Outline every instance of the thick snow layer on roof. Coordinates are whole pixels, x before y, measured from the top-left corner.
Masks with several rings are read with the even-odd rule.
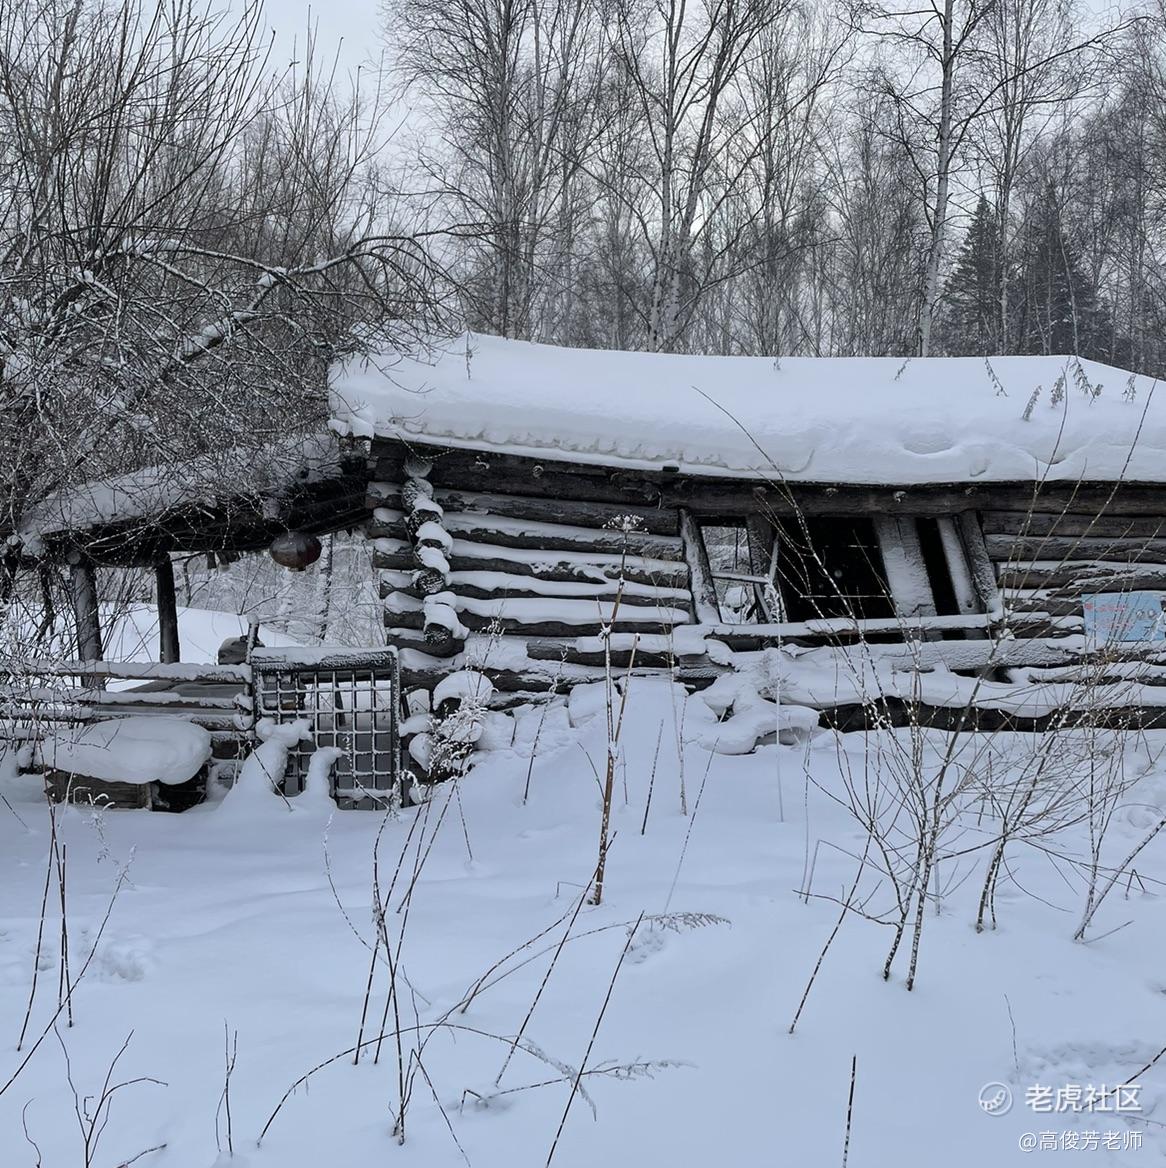
[[[82,483],[33,503],[24,516],[18,534],[26,542],[55,533],[160,517],[167,513],[192,505],[214,506],[243,494],[280,493],[297,484],[316,481],[340,474],[340,453],[335,433],[321,433],[305,439],[290,440],[261,448],[242,447],[176,465],[148,467],[105,480]]]
[[[568,349],[470,334],[422,358],[393,355],[353,361],[332,371],[333,428],[358,437],[378,436],[616,466],[657,469],[670,463],[687,473],[806,481],[901,485],[963,481],[1068,480],[1166,480],[1166,394],[1150,379],[1077,357],[922,358],[772,358],[678,355]]]

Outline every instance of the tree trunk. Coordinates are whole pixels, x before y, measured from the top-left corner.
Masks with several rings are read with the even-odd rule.
[[[939,293],[939,282],[949,190],[952,148],[955,56],[953,41],[954,0],[945,0],[942,21],[942,77],[940,115],[938,135],[936,199],[932,223],[931,241],[925,279],[924,297],[920,321],[920,356],[930,356],[932,326]]]

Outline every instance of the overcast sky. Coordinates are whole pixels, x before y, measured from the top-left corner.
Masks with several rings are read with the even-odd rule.
[[[314,4],[305,0],[266,0],[264,7],[268,24],[276,34],[276,58],[286,55],[289,62],[296,44],[303,44],[309,24],[317,30],[318,60],[329,61],[338,52],[341,69],[352,70],[379,56],[381,47],[379,0],[315,0]],[[247,0],[232,0],[232,7],[241,8]]]
[[[289,54],[297,42],[302,43],[310,21],[318,30],[319,59],[331,60],[332,54],[338,51],[341,67],[351,70],[378,57],[381,51],[380,0],[291,0],[266,0],[264,5],[268,24],[276,31],[278,51]],[[1116,8],[1139,9],[1147,7],[1146,0],[1082,0],[1082,7],[1098,15],[1107,12],[1115,23],[1118,18]],[[227,0],[237,10],[247,4],[248,0]]]

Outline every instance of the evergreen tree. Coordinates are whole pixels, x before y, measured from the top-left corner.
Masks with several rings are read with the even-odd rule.
[[[1018,244],[1019,271],[1011,297],[1016,313],[1015,352],[1026,354],[1071,354],[1106,359],[1110,356],[1106,347],[1112,330],[1105,308],[1099,304],[1096,289],[1081,268],[1063,227],[1059,203],[1051,183],[1030,209]]]
[[[943,351],[949,355],[990,355],[998,353],[1001,347],[1002,248],[999,229],[994,210],[986,198],[981,195],[971,224],[962,243],[955,267],[945,286],[940,321],[940,339]]]

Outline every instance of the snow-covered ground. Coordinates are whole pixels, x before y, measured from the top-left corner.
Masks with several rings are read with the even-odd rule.
[[[887,982],[880,975],[893,929],[868,918],[889,914],[895,902],[873,852],[791,1037],[789,1025],[856,875],[868,838],[846,805],[880,763],[891,786],[900,754],[859,733],[728,757],[701,747],[712,713],[663,681],[633,681],[624,721],[603,905],[578,904],[595,868],[606,745],[604,712],[571,726],[565,708],[521,713],[514,747],[486,752],[465,778],[396,818],[330,810],[317,798],[225,798],[183,814],[58,812],[58,838],[66,847],[69,968],[74,979],[101,938],[72,1000],[74,1024],[45,1034],[58,1004],[60,895],[51,881],[35,999],[22,1054],[15,1050],[30,993],[50,837],[49,814],[33,778],[2,779],[0,811],[0,1089],[0,1149],[0,1164],[113,1168],[154,1147],[139,1165],[358,1168],[374,1164],[535,1168],[551,1161],[560,1166],[842,1165],[854,1060],[849,1166],[980,1168],[1076,1153],[1021,1150],[1021,1140],[1053,1132],[1090,1164],[1150,1165],[1164,1161],[1166,1058],[1141,1076],[1140,1110],[1033,1112],[1025,1091],[1124,1084],[1166,1045],[1166,840],[1153,839],[1097,911],[1084,943],[1072,941],[1084,907],[1088,826],[1064,813],[1059,831],[1010,846],[996,901],[998,929],[977,933],[973,926],[996,821],[971,787],[947,825],[920,944],[917,986],[905,989],[910,934]],[[353,1066],[374,943],[373,857],[379,835],[379,881],[398,979],[400,1047],[409,1096],[403,1146],[391,1135],[401,1093],[396,1036]],[[1120,862],[1153,827],[1166,800],[1165,734],[1151,733],[1118,745],[1125,784],[1103,842],[1103,862]],[[1031,772],[1032,741],[998,734],[963,756],[999,784]],[[110,1063],[129,1038],[110,1085],[122,1082],[90,1160],[83,1151],[84,1115],[95,1115]],[[381,1031],[389,973],[380,961],[368,1000],[365,1040]],[[1008,1085],[1016,1099],[1007,1115],[984,1114],[978,1096],[991,1083]],[[230,1086],[231,1160],[223,1100],[225,1031],[238,1051]],[[291,1085],[323,1063],[280,1107],[259,1148],[255,1141]],[[1088,781],[1076,763],[1047,783]],[[1073,761],[1079,744],[1062,741],[1056,759]],[[508,1037],[522,1033],[521,1047],[508,1061]]]
[[[181,660],[192,663],[214,663],[219,649],[224,641],[247,635],[249,623],[245,616],[215,610],[178,606],[178,617]],[[124,662],[158,661],[159,628],[156,609],[153,604],[129,605],[111,621],[107,620],[104,649],[106,660]],[[259,628],[259,638],[264,645],[274,647],[297,644],[296,640],[265,624]]]

